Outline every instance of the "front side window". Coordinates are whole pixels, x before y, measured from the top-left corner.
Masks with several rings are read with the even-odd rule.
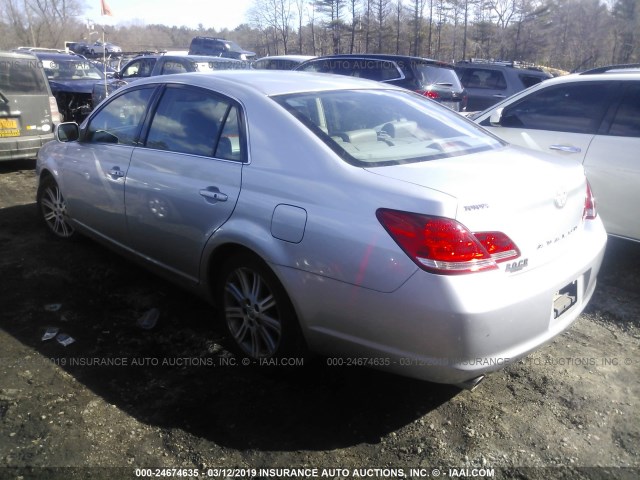
[[[84,140],[91,143],[111,143],[125,145],[135,145],[143,119],[155,87],[147,87],[129,91],[114,98],[108,103],[90,120],[85,133]]]
[[[161,150],[234,160],[244,159],[244,149],[240,133],[237,108],[231,101],[205,90],[172,86],[168,86],[163,94],[151,123],[146,142],[147,147]]]
[[[529,95],[523,100],[504,109],[501,121],[502,126],[507,127],[592,134],[597,132],[606,109],[614,86],[605,82],[575,82],[577,83],[559,85],[543,89]]]
[[[156,59],[147,58],[138,60],[131,63],[126,67],[122,73],[122,78],[137,78],[148,77],[150,76],[156,61]]]
[[[328,145],[345,161],[355,166],[378,166],[420,162],[464,155],[475,152],[500,148],[503,143],[460,116],[424,98],[410,92],[386,90],[346,90],[342,91],[328,91],[274,96],[274,100],[286,109]]]
[[[541,82],[546,78],[538,76],[524,74],[520,74],[519,77],[521,81],[524,88],[528,88]]]

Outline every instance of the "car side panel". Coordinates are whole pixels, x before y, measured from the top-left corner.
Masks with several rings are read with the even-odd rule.
[[[485,127],[490,131],[510,143],[557,155],[563,158],[569,158],[578,161],[582,163],[593,139],[595,135],[589,134],[574,133],[503,127],[495,127]]]
[[[61,165],[64,184],[64,192],[70,216],[85,227],[118,243],[126,242],[126,224],[124,218],[124,180],[129,164],[133,147],[125,145],[116,145],[81,143],[75,142],[72,148],[66,148],[65,162]]]
[[[640,203],[640,138],[598,135],[592,141],[584,161],[586,173],[596,198],[598,209],[609,234],[640,240],[640,225],[638,218],[637,207]]]

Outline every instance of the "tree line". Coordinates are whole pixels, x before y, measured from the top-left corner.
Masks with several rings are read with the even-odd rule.
[[[81,19],[86,4],[81,0],[0,0],[0,49],[10,49],[20,45],[61,48],[65,41],[94,41],[101,38],[103,28],[108,40],[121,46],[125,51],[176,50],[188,48],[191,38],[198,35],[228,38],[261,56],[288,54],[322,55],[336,53],[385,53],[414,55],[452,62],[473,58],[529,62],[571,71],[611,64],[640,62],[640,0],[254,0],[244,24],[232,30],[216,30],[203,25],[193,28],[127,22],[116,26],[91,26]]]

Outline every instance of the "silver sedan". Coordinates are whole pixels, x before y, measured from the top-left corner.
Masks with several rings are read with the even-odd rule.
[[[436,382],[473,387],[488,373],[528,354],[571,326],[593,294],[607,238],[581,164],[510,146],[455,113],[417,94],[384,84],[339,76],[294,72],[230,71],[153,77],[125,87],[97,107],[81,126],[71,123],[58,125],[55,140],[41,148],[37,163],[39,212],[51,233],[66,240],[81,234],[94,238],[218,304],[237,353],[255,359],[279,359],[312,352],[339,357],[341,364],[366,365]]]

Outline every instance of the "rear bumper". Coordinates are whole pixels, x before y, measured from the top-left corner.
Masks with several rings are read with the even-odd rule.
[[[462,276],[440,276],[418,271],[399,289],[391,293],[378,292],[289,269],[276,270],[283,280],[298,312],[302,328],[311,349],[327,355],[338,355],[342,358],[336,364],[369,366],[391,371],[406,376],[442,383],[459,384],[489,372],[500,369],[540,347],[570,327],[586,306],[594,291],[606,244],[606,233],[598,219],[585,228],[585,233],[572,249],[560,258],[543,266],[513,274],[497,271]],[[577,301],[558,318],[554,318],[554,295],[568,285],[576,285]]]
[[[8,160],[29,159],[35,159],[40,148],[46,143],[54,139],[53,133],[48,134],[18,137],[0,138],[0,161]]]

